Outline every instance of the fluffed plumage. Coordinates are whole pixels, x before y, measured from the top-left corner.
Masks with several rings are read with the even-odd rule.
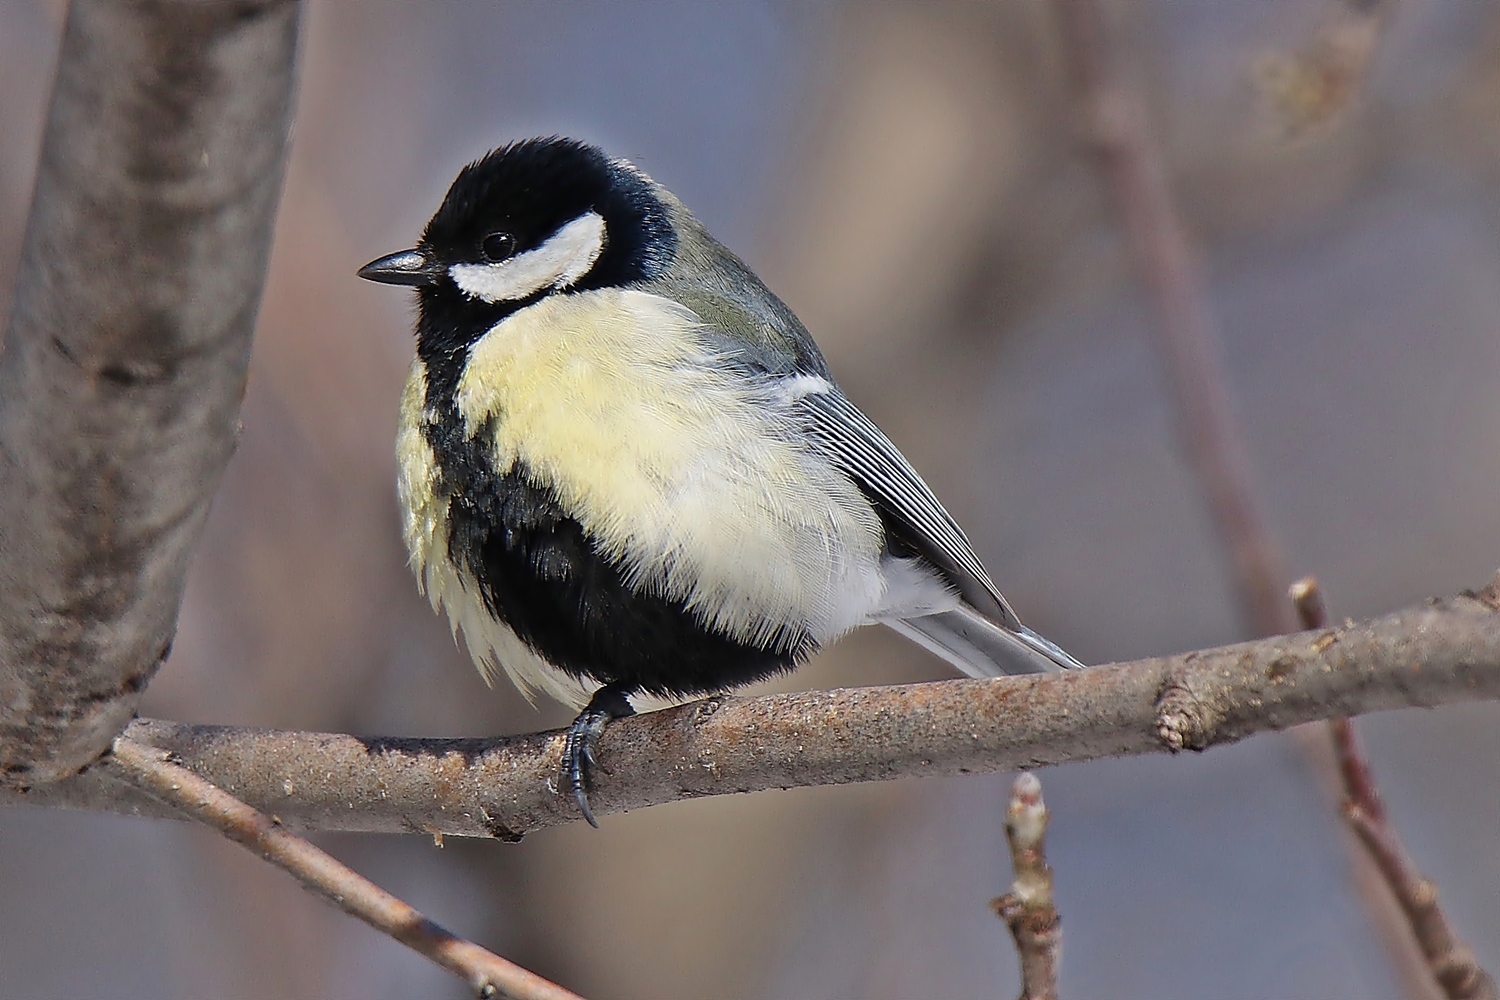
[[[462,170],[416,248],[371,262],[361,276],[418,287],[417,354],[403,399],[398,453],[405,538],[421,583],[436,607],[444,608],[488,678],[501,669],[529,696],[538,690],[584,709],[570,732],[567,766],[575,797],[591,822],[585,788],[593,738],[639,694],[676,698],[712,693],[786,670],[857,626],[882,622],[975,677],[1082,665],[1022,624],[990,579],[964,534],[893,443],[839,391],[818,349],[797,318],[671,194],[630,165],[585,144],[554,138],[512,143]]]

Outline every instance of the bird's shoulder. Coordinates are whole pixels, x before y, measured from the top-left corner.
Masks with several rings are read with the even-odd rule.
[[[714,347],[749,366],[771,374],[805,373],[829,378],[826,361],[802,322],[744,261],[717,240],[674,198],[664,192],[680,238],[672,266],[640,285],[641,290],[667,298],[690,310],[701,322],[703,335]]]

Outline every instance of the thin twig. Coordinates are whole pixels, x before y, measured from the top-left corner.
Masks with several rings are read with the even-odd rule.
[[[1316,630],[1326,628],[1328,623],[1326,603],[1316,577],[1306,576],[1294,582],[1289,589],[1289,595],[1301,626],[1304,630]]]
[[[1185,440],[1187,455],[1208,500],[1210,512],[1231,555],[1241,607],[1257,634],[1270,635],[1293,629],[1295,621],[1280,592],[1286,574],[1279,546],[1258,506],[1246,450],[1233,419],[1227,379],[1207,301],[1191,247],[1167,182],[1165,168],[1147,123],[1144,100],[1119,62],[1119,46],[1112,43],[1110,28],[1099,0],[1057,0],[1055,7],[1094,146],[1107,179],[1138,271],[1158,304],[1161,341],[1170,388],[1178,409],[1177,425]],[[1366,72],[1386,11],[1384,2],[1363,3],[1345,55],[1360,49],[1359,67],[1342,82],[1351,87]],[[1401,917],[1376,904],[1370,914],[1379,925],[1399,925]],[[1413,974],[1398,954],[1402,974]],[[1347,86],[1338,99],[1348,103]]]
[[[1415,941],[1409,923],[1392,888],[1371,855],[1351,829],[1350,845],[1354,887],[1363,903],[1373,929],[1381,940],[1404,995],[1414,1000],[1440,1000],[1441,991]],[[1346,775],[1342,773],[1334,748],[1340,738],[1339,719],[1329,720],[1328,739],[1323,739],[1324,733],[1312,727],[1301,733],[1297,744],[1311,762],[1331,794],[1338,802],[1341,816]],[[1299,621],[1326,624],[1327,612],[1322,593],[1314,578],[1307,577],[1292,584],[1289,593]],[[1352,736],[1346,720],[1342,729]]]
[[[612,723],[599,742],[597,784],[590,801],[599,815],[688,798],[767,789],[1019,769],[1061,762],[1213,746],[1311,721],[1397,708],[1500,698],[1500,614],[1491,601],[1469,594],[1423,604],[1377,620],[1167,657],[1059,674],[712,699]],[[513,840],[532,830],[577,821],[577,809],[554,791],[562,732],[483,740],[424,740],[248,730],[142,721],[128,729],[130,738],[159,747],[218,785],[295,828],[489,837]],[[26,792],[0,792],[0,801],[160,814],[99,770]]]
[[[1290,631],[1293,626],[1283,596],[1288,575],[1259,505],[1246,449],[1237,430],[1212,317],[1199,281],[1194,255],[1167,183],[1165,168],[1149,133],[1143,99],[1120,66],[1105,14],[1098,0],[1056,0],[1054,7],[1086,119],[1087,133],[1111,190],[1137,270],[1155,300],[1161,318],[1156,327],[1187,456],[1206,495],[1209,511],[1229,552],[1240,605],[1254,634],[1269,635]]]
[[[1500,1000],[1495,981],[1479,964],[1471,948],[1457,936],[1439,903],[1436,885],[1421,875],[1394,826],[1388,820],[1369,764],[1357,740],[1350,718],[1331,719],[1328,725],[1344,793],[1342,813],[1394,897],[1437,985],[1449,1000]],[[1292,599],[1305,629],[1320,629],[1327,625],[1326,607],[1316,580],[1310,576],[1296,582],[1291,589]]]
[[[115,741],[108,769],[181,812],[217,830],[293,876],[302,886],[465,980],[480,998],[504,996],[520,1000],[581,1000],[574,994],[444,929],[405,902],[383,890],[326,853],[198,775],[170,761],[166,753],[123,736]]]
[[[1006,831],[1015,878],[1010,892],[992,901],[991,906],[1011,931],[1018,954],[1022,981],[1020,1000],[1058,1000],[1057,984],[1061,949],[1061,927],[1053,892],[1053,872],[1046,859],[1044,839],[1049,817],[1038,778],[1030,772],[1021,772],[1014,781],[1007,811]]]

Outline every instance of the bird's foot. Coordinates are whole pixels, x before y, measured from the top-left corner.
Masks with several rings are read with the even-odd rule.
[[[595,828],[599,826],[589,806],[588,789],[592,783],[591,772],[595,765],[594,745],[609,722],[635,714],[633,707],[629,703],[627,690],[613,685],[606,685],[598,690],[567,730],[562,757],[562,785],[570,790],[584,818]]]

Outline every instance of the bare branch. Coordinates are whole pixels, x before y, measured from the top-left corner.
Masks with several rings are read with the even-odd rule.
[[[1480,594],[1434,601],[1372,621],[1173,656],[1061,674],[713,699],[612,723],[600,741],[598,785],[590,801],[600,815],[694,797],[780,788],[1019,769],[1060,762],[1214,746],[1311,721],[1405,707],[1500,698],[1500,614]],[[553,794],[562,742],[561,731],[497,739],[425,740],[233,729],[142,720],[128,730],[129,737],[171,752],[189,768],[294,828],[517,838],[529,831],[578,819],[568,797]],[[161,815],[162,811],[98,770],[26,793],[0,791],[0,800]]]
[[[1269,635],[1290,631],[1294,627],[1283,597],[1287,578],[1282,557],[1258,504],[1249,458],[1237,429],[1213,321],[1197,272],[1193,250],[1169,189],[1165,167],[1151,137],[1143,99],[1119,64],[1118,47],[1110,42],[1110,28],[1099,0],[1056,0],[1054,7],[1085,116],[1087,132],[1108,183],[1137,269],[1161,313],[1156,327],[1187,456],[1204,491],[1211,514],[1230,555],[1240,602],[1254,634]]]
[[[1301,626],[1305,631],[1326,628],[1328,623],[1326,604],[1320,587],[1315,577],[1307,576],[1296,581],[1289,587],[1289,594]]]
[[[1241,605],[1257,633],[1273,634],[1289,630],[1293,622],[1278,592],[1286,575],[1279,549],[1256,500],[1248,456],[1237,431],[1210,312],[1185,231],[1169,189],[1165,169],[1147,124],[1143,99],[1121,68],[1100,0],[1057,0],[1056,8],[1100,163],[1109,183],[1139,271],[1157,302],[1166,368],[1190,462],[1206,494],[1218,531],[1231,553]],[[1296,130],[1330,121],[1349,105],[1370,64],[1391,3],[1377,0],[1351,4],[1346,16],[1300,64],[1286,63],[1280,78],[1283,113],[1297,116]],[[1396,833],[1380,816],[1371,829],[1361,828],[1363,792],[1378,806],[1367,768],[1357,756],[1352,727],[1346,717],[1331,721],[1334,743],[1348,754],[1341,762],[1348,800],[1344,812],[1366,845],[1422,945],[1429,966],[1452,995],[1450,982],[1477,989],[1482,979],[1493,996],[1494,987],[1463,945],[1456,945],[1428,883],[1420,883],[1432,898],[1420,911],[1435,936],[1424,940],[1411,893],[1418,887],[1413,871],[1391,869],[1392,856],[1381,857],[1380,843],[1401,847]],[[1293,600],[1305,628],[1323,627],[1325,615],[1315,583],[1293,587]],[[1372,919],[1401,935],[1401,916],[1377,902],[1371,904]],[[1402,972],[1420,977],[1424,972],[1406,968],[1396,952]]]
[[[1060,966],[1061,928],[1053,892],[1053,871],[1046,861],[1044,840],[1049,814],[1042,796],[1040,781],[1031,772],[1023,772],[1015,778],[1008,806],[1006,830],[1015,878],[1010,892],[992,901],[992,907],[1011,931],[1020,960],[1022,979],[1021,1000],[1058,1000],[1057,978]]]
[[[1440,905],[1435,884],[1421,876],[1394,826],[1388,820],[1369,764],[1359,745],[1350,718],[1337,718],[1329,721],[1329,731],[1344,793],[1342,813],[1366,851],[1405,918],[1406,928],[1416,942],[1426,962],[1426,969],[1449,1000],[1500,1000],[1494,979],[1480,966],[1471,948],[1457,936]],[[1315,578],[1300,579],[1292,588],[1292,597],[1304,627],[1314,629],[1326,626],[1326,608]]]
[[[0,354],[0,774],[13,784],[37,784],[73,772],[106,751],[136,711],[140,693],[170,646],[190,555],[231,451],[285,160],[298,23],[295,0],[239,0],[235,3],[76,1],[70,5],[4,354]]]
[[[1494,979],[1480,966],[1472,949],[1455,933],[1439,903],[1436,884],[1420,875],[1394,827],[1385,820],[1378,797],[1357,799],[1352,791],[1344,806],[1345,819],[1368,851],[1399,903],[1432,974],[1449,1000],[1497,1000],[1500,996]],[[1333,735],[1342,755],[1351,746],[1357,759],[1358,751],[1349,719],[1336,720]],[[1365,772],[1362,783],[1369,787],[1369,775]]]
[[[518,1000],[582,1000],[578,996],[440,927],[414,908],[369,881],[318,848],[191,771],[171,762],[167,752],[121,737],[116,740],[106,768],[190,818],[203,822],[290,874],[308,890],[464,979],[481,999],[503,995]]]

